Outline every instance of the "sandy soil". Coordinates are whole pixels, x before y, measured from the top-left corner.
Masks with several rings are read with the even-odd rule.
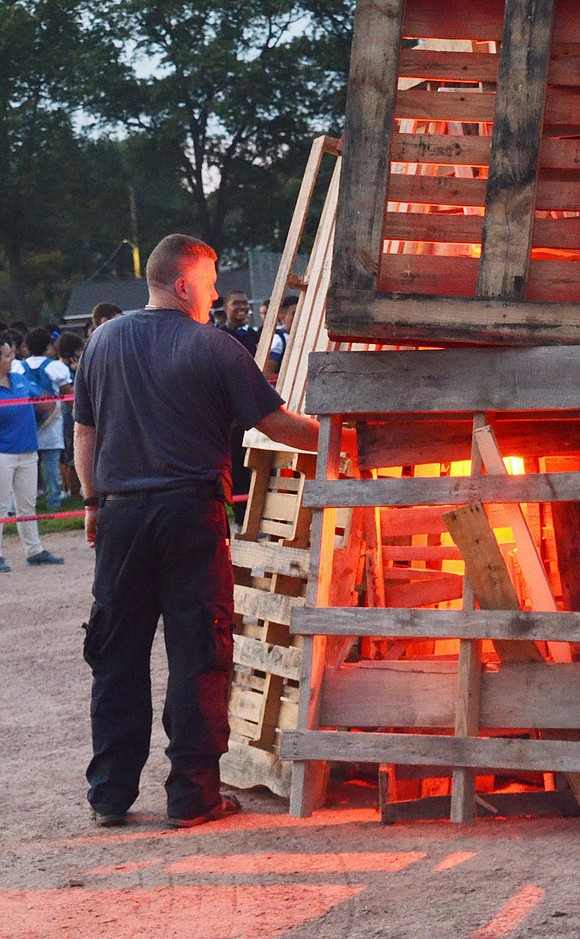
[[[0,797],[3,862],[0,871],[0,939],[55,939],[61,937],[216,939],[371,939],[504,939],[579,938],[578,876],[580,868],[580,820],[481,821],[468,827],[439,823],[380,826],[374,789],[348,785],[334,791],[332,805],[306,820],[289,819],[286,802],[263,791],[242,792],[243,815],[186,832],[168,832],[164,826],[165,742],[159,719],[165,678],[162,648],[156,645],[153,668],[156,722],[151,755],[131,825],[122,830],[96,830],[89,821],[84,770],[89,757],[88,701],[90,676],[81,656],[82,624],[90,606],[92,556],[78,531],[45,537],[46,547],[66,557],[63,568],[28,569],[16,538],[7,539],[4,551],[14,570],[0,577]]]

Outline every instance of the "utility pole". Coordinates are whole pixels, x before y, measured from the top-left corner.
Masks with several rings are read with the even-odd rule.
[[[128,184],[129,196],[130,217],[131,225],[131,244],[133,259],[134,278],[141,278],[141,269],[138,228],[137,209],[135,190],[132,184]]]

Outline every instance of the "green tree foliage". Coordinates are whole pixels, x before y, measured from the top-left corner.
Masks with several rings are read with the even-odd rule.
[[[5,260],[10,285],[9,312],[25,316],[31,303],[38,303],[39,298],[35,293],[34,277],[42,279],[46,266],[52,269],[54,278],[59,276],[59,262],[63,260],[63,227],[66,215],[64,211],[70,179],[69,168],[79,153],[79,143],[73,130],[72,115],[83,99],[83,88],[92,72],[96,47],[108,48],[113,73],[119,56],[115,46],[91,19],[89,6],[76,0],[4,0],[0,7],[0,250]],[[89,42],[89,31],[92,27],[97,30]]]
[[[2,0],[0,7],[0,314],[35,318],[43,304],[57,305],[70,284],[95,274],[123,238],[131,237],[128,186],[136,192],[143,258],[160,237],[177,229],[193,231],[213,244],[224,257],[238,258],[248,246],[282,247],[312,137],[319,132],[340,134],[354,0],[323,0],[304,4],[282,0],[232,0],[222,3],[199,0],[100,0]],[[108,273],[130,274],[130,251],[120,251]]]
[[[193,219],[199,233],[220,251],[237,247],[243,236],[250,235],[247,224],[234,225],[258,205],[284,197],[284,186],[276,187],[281,170],[292,166],[292,149],[304,156],[304,144],[314,133],[335,131],[344,102],[344,73],[329,53],[338,36],[338,23],[343,17],[346,33],[346,3],[326,4],[328,10],[308,10],[309,5],[282,0],[256,0],[224,3],[129,0],[108,13],[116,31],[131,32],[138,53],[156,66],[149,78],[140,81],[140,94],[134,94],[133,102],[142,101],[140,111],[124,118],[130,129],[145,127],[148,135],[173,141],[177,168],[190,195]],[[266,240],[264,226],[257,221],[253,242]],[[285,205],[279,214],[288,216],[289,205]],[[275,224],[270,229],[270,240],[275,238]],[[327,19],[330,11],[337,21]],[[268,205],[264,215],[272,214]]]

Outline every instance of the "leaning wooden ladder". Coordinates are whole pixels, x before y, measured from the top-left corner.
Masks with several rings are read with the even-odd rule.
[[[224,782],[243,788],[261,784],[280,795],[290,794],[290,766],[279,761],[280,728],[296,726],[301,639],[289,636],[291,609],[303,604],[309,559],[310,513],[302,504],[303,481],[314,473],[314,456],[278,445],[254,430],[246,435],[247,464],[253,471],[244,532],[233,539],[231,547],[236,580],[235,593],[236,626],[234,668],[229,713],[231,732],[229,753],[222,758],[221,771]],[[299,292],[297,311],[276,387],[293,411],[303,411],[307,350],[328,348],[328,338],[323,326],[323,312],[329,276],[340,165],[340,141],[322,136],[313,142],[265,321],[256,358],[257,364],[263,368],[275,329],[281,302],[290,288]],[[305,276],[294,275],[294,264],[324,155],[331,154],[336,160]]]

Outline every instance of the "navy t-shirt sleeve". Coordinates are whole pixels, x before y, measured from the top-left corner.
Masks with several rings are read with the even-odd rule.
[[[216,366],[219,370],[235,419],[245,430],[256,426],[261,420],[284,404],[284,400],[266,379],[246,349],[232,337],[224,335],[224,350],[215,350]]]
[[[85,373],[83,366],[82,356],[76,372],[74,388],[74,395],[75,393],[73,412],[74,420],[79,423],[91,426],[95,426],[95,421],[93,409],[87,389]]]

